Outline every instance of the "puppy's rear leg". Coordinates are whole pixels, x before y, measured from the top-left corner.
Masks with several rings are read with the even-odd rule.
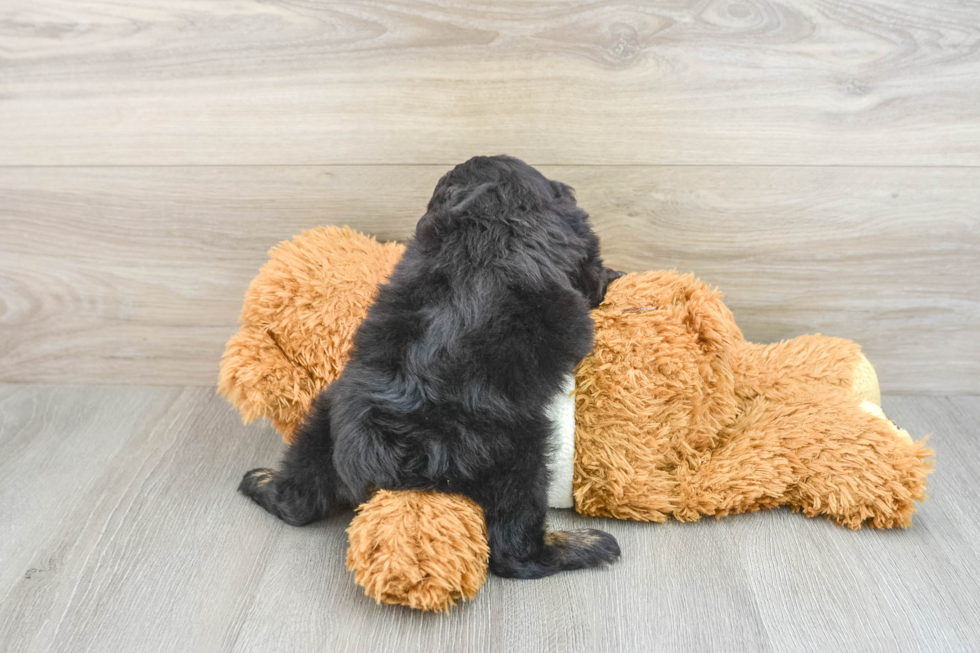
[[[337,508],[340,502],[337,489],[338,481],[333,462],[333,445],[329,424],[329,402],[325,393],[315,401],[310,415],[297,435],[296,439],[286,452],[278,470],[263,468],[253,469],[245,474],[238,489],[269,512],[291,525],[302,526],[327,516]]]
[[[602,566],[617,561],[620,555],[620,549],[614,537],[602,531],[591,529],[545,532],[545,520],[547,505],[546,495],[539,496],[522,495],[507,503],[498,502],[490,507],[484,506],[490,547],[490,570],[497,576],[534,579],[548,576],[561,571]]]

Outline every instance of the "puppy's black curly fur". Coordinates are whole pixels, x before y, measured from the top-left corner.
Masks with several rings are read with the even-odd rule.
[[[539,578],[559,571],[608,564],[620,556],[615,538],[600,531],[546,534],[547,484],[546,454],[551,426],[545,409],[562,388],[562,380],[591,349],[593,326],[588,310],[601,302],[607,284],[619,274],[602,266],[598,239],[568,186],[548,179],[517,158],[473,157],[441,178],[405,254],[356,333],[352,355],[341,377],[322,393],[278,470],[258,469],[245,474],[240,490],[287,523],[302,525],[327,515],[339,507],[366,501],[374,489],[423,489],[466,494],[484,509],[488,529],[491,571],[502,576]]]

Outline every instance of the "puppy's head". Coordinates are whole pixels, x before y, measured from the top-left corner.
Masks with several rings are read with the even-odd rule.
[[[540,208],[563,196],[575,203],[567,186],[550,181],[539,172],[519,159],[502,156],[478,156],[458,165],[440,179],[429,202],[428,211],[447,211],[453,214],[461,214],[471,207],[479,208],[492,213],[498,213],[500,207],[507,208],[513,204],[523,204],[527,209]]]
[[[522,257],[530,265],[556,272],[584,296],[590,307],[599,306],[610,282],[622,274],[603,266],[599,250],[599,240],[592,230],[587,213],[578,207],[572,188],[560,182],[549,180],[537,170],[516,158],[505,156],[478,156],[458,165],[438,182],[425,214],[416,227],[416,239],[434,246],[464,224],[476,227],[473,231],[484,235],[478,245],[488,256],[509,254]],[[525,252],[497,252],[494,247],[515,242],[524,246]]]

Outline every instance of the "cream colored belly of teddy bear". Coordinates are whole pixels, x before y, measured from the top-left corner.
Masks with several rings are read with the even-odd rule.
[[[551,475],[548,494],[549,508],[574,508],[573,490],[575,418],[575,377],[571,373],[565,379],[563,388],[553,400],[548,409],[548,416],[554,426],[548,456],[548,468]]]

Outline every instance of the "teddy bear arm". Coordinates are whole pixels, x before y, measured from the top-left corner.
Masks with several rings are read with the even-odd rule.
[[[724,516],[778,506],[785,502],[788,491],[795,481],[794,470],[788,459],[778,432],[764,426],[762,417],[763,401],[751,406],[732,423],[719,431],[717,447],[699,460],[695,460],[678,468],[678,507],[674,514],[680,521],[696,521],[702,515]]]
[[[286,441],[290,442],[321,386],[306,370],[288,357],[267,331],[254,325],[246,324],[228,342],[221,362],[218,389],[242,414],[243,422],[248,423],[257,418],[269,418],[274,428],[281,433]]]

